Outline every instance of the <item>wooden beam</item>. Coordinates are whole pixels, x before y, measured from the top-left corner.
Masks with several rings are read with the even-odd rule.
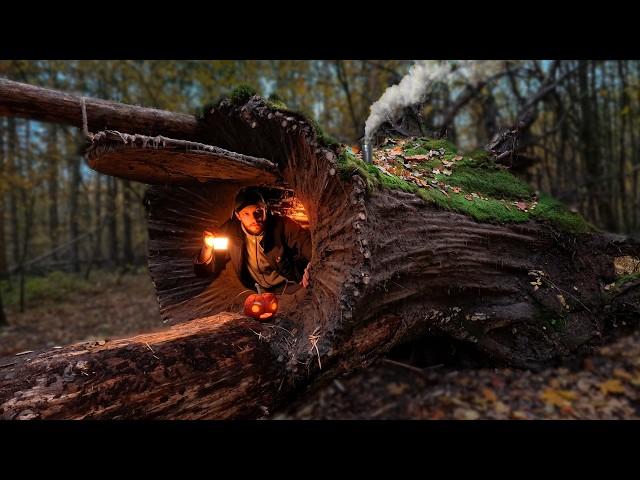
[[[130,105],[88,97],[84,97],[89,131],[94,132],[111,129],[126,133],[135,133],[153,136],[161,135],[172,138],[192,140],[198,140],[201,127],[196,117],[192,115]],[[79,128],[83,128],[82,97],[55,90],[30,85],[0,78],[0,116],[20,117],[47,122],[71,125]]]

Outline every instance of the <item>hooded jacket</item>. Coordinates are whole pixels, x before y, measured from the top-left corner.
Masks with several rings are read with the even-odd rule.
[[[275,216],[268,213],[265,223],[264,235],[260,244],[271,267],[288,280],[296,284],[288,286],[286,292],[291,293],[298,289],[305,269],[311,257],[311,241],[310,232],[299,225],[288,217]],[[197,276],[206,277],[212,276],[217,277],[230,261],[236,274],[243,284],[248,288],[254,289],[255,280],[250,275],[246,266],[246,253],[245,236],[241,223],[237,218],[233,217],[216,230],[218,234],[227,236],[229,240],[227,251],[214,251],[214,258],[208,263],[200,262],[197,254],[194,260],[194,271]],[[274,290],[282,290],[282,285]]]

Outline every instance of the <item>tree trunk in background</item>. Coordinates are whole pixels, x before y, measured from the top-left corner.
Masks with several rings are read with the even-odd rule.
[[[70,174],[69,197],[69,218],[70,240],[80,236],[79,219],[80,215],[79,206],[79,190],[81,179],[80,158],[75,149],[75,144],[71,132],[66,132],[66,142],[67,147],[66,152]],[[74,273],[80,271],[79,254],[79,242],[74,242],[71,247],[71,260]]]
[[[2,179],[2,183],[0,183],[0,279],[3,279],[8,269],[7,263],[6,248],[5,215],[6,208],[5,201],[6,189],[8,185],[5,176],[5,122],[3,118],[0,118],[0,179]],[[2,315],[1,308],[0,306],[0,315]]]
[[[30,244],[34,219],[35,192],[33,188],[28,189],[23,187],[21,190],[21,195],[24,214],[24,220],[23,224],[24,228],[22,240],[23,241],[21,253],[19,261],[20,269],[20,312],[25,312],[25,271],[23,266],[29,254]],[[31,154],[31,121],[27,119],[25,127],[25,144],[24,153],[21,157],[21,163],[24,168],[20,168],[25,174],[25,178],[31,181],[34,178]]]
[[[115,266],[118,262],[118,246],[117,223],[117,214],[116,216],[117,204],[118,180],[112,176],[107,179],[107,199],[106,204],[108,219],[109,257],[109,262],[111,266]]]
[[[628,118],[631,117],[630,112],[630,101],[627,89],[625,61],[619,61],[618,66],[618,72],[620,79],[621,94],[620,97],[620,105],[621,127],[619,133],[619,155],[618,157],[619,169],[618,183],[620,199],[619,206],[621,226],[621,231],[629,231],[632,222],[631,215],[631,210],[628,206],[628,194],[626,186],[626,163],[627,154],[625,138],[629,125]]]
[[[94,208],[94,228],[98,229],[102,221],[102,180],[103,176],[99,173],[95,175]],[[103,258],[102,237],[103,239],[102,229],[96,231],[94,239],[94,252],[93,259]]]
[[[58,200],[58,157],[59,152],[57,143],[58,139],[57,131],[58,127],[50,124],[47,128],[48,135],[47,156],[48,179],[47,177],[49,209],[49,246],[51,250],[57,248],[59,241],[58,237],[59,231]],[[54,253],[52,256],[53,260],[58,260],[58,255]]]
[[[363,130],[358,119],[356,114],[350,87],[349,82],[349,78],[345,71],[344,64],[340,59],[335,62],[336,71],[339,83],[342,87],[346,99],[353,128],[353,135],[352,139],[354,140],[358,138],[363,134]]]
[[[6,250],[5,219],[5,214],[6,208],[5,201],[6,189],[8,186],[5,176],[6,173],[5,168],[5,123],[4,119],[0,118],[0,177],[3,181],[0,185],[0,326],[4,326],[8,324],[4,309],[2,294],[2,285],[1,281],[5,279],[8,270]]]
[[[640,193],[638,188],[639,184],[638,180],[640,175],[640,170],[635,170],[632,177],[632,196],[629,204],[631,208],[632,220],[632,225],[631,232],[640,232],[639,216],[640,204]],[[630,132],[632,167],[635,169],[636,167],[640,168],[640,143],[637,143],[636,134],[636,122],[634,109],[632,109],[632,113],[630,121]],[[640,62],[635,62],[636,68],[634,72],[636,76],[640,75],[640,69],[637,68]]]
[[[122,212],[123,232],[123,259],[125,264],[133,264],[134,262],[132,231],[132,222],[131,218],[132,198],[130,191],[131,186],[130,181],[126,180],[122,183],[123,204],[125,207]]]
[[[621,192],[619,192],[617,186],[618,172],[618,164],[617,159],[619,154],[617,141],[615,134],[618,127],[619,109],[619,104],[614,96],[616,81],[614,69],[608,68],[604,63],[601,68],[601,75],[607,91],[605,102],[607,106],[607,111],[608,121],[605,129],[603,121],[603,128],[599,129],[597,124],[595,132],[599,132],[603,129],[607,131],[607,150],[603,149],[601,161],[603,174],[612,180],[609,182],[600,182],[599,189],[606,190],[611,211],[610,213],[611,223],[616,226],[609,229],[621,230],[621,224],[622,212],[618,211],[621,200]],[[600,141],[603,137],[600,133],[593,136]]]
[[[19,231],[18,208],[18,202],[16,182],[19,173],[17,168],[16,153],[18,151],[17,138],[17,130],[15,119],[9,117],[8,121],[7,152],[7,166],[6,170],[11,183],[9,187],[9,207],[11,231],[12,252],[13,260],[16,263],[20,257],[20,240]]]
[[[592,134],[594,121],[589,93],[588,70],[588,62],[580,59],[578,67],[579,93],[581,112],[581,138],[583,159],[589,181],[597,181],[602,175],[601,167]],[[590,195],[590,209],[591,215],[596,224],[603,225],[606,216],[602,207],[603,203],[609,203],[606,194],[600,194],[600,198],[597,199]]]

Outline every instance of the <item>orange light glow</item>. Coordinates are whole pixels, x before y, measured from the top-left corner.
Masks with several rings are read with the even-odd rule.
[[[218,237],[208,236],[204,239],[207,246],[212,247],[217,250],[226,250],[228,247],[228,238],[224,237]]]
[[[262,305],[259,303],[254,303],[251,307],[251,311],[254,313],[259,313],[261,310],[262,312]]]
[[[270,307],[271,311],[275,313],[277,311],[278,307],[278,303],[274,301],[274,302],[271,303]]]

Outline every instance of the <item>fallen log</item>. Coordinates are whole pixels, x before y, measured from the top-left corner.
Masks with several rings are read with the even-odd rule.
[[[503,170],[480,161],[442,152],[426,161],[442,161],[461,177],[421,170],[429,182],[413,176],[409,160],[422,145],[404,149],[401,163],[393,167],[400,177],[380,172],[385,166],[368,166],[344,148],[324,144],[316,128],[299,115],[279,109],[254,95],[239,102],[223,102],[207,110],[201,121],[200,142],[257,160],[244,165],[240,157],[226,156],[236,172],[247,172],[247,178],[197,178],[207,151],[194,151],[176,139],[163,157],[163,145],[153,145],[139,135],[135,143],[114,135],[105,145],[98,135],[86,154],[91,167],[125,178],[142,159],[153,183],[144,200],[149,213],[149,265],[164,322],[173,324],[167,331],[111,342],[92,350],[80,345],[34,355],[31,361],[8,366],[0,375],[2,418],[254,418],[281,406],[305,387],[374,361],[397,345],[430,335],[466,342],[496,362],[522,368],[539,368],[598,344],[615,332],[619,322],[636,323],[640,310],[636,284],[627,282],[618,296],[607,293],[617,278],[616,258],[640,258],[639,240],[594,232],[581,218],[511,182]],[[259,324],[236,313],[247,291],[228,269],[215,281],[194,277],[191,260],[200,247],[202,229],[218,226],[229,218],[235,193],[246,185],[294,191],[306,211],[312,236],[311,287],[282,297],[280,312],[272,324]],[[460,190],[473,187],[474,170],[488,191]],[[193,183],[174,182],[176,177],[196,179]],[[381,146],[377,159],[392,155]],[[179,407],[182,390],[191,392]],[[157,154],[144,157],[152,147]]]
[[[152,136],[161,135],[189,140],[197,140],[200,126],[195,116],[136,106],[81,96],[0,78],[0,116],[12,116],[48,122],[71,125],[83,129],[83,98],[85,107],[88,130],[92,132],[107,130],[116,130],[126,133],[140,133]]]

